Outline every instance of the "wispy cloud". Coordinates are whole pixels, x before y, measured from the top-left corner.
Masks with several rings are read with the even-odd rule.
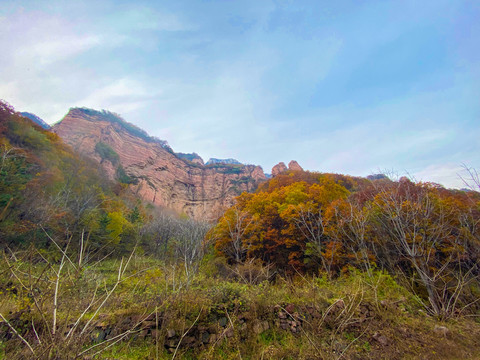
[[[128,120],[169,141],[176,151],[194,151],[205,157],[234,157],[245,162],[262,164],[267,172],[276,162],[297,159],[306,169],[366,175],[383,168],[409,172],[426,181],[444,182],[448,186],[457,186],[456,175],[447,175],[463,162],[479,168],[480,106],[478,100],[480,93],[480,51],[474,41],[480,37],[480,5],[470,1],[376,2],[345,1],[328,3],[315,1],[289,2],[261,1],[229,2],[219,1],[197,2],[186,0],[162,3],[146,0],[128,4],[105,0],[78,2],[17,0],[5,2],[0,10],[0,40],[3,52],[0,58],[0,96],[20,109],[33,112],[50,122],[58,121],[71,106],[86,106],[119,112]]]

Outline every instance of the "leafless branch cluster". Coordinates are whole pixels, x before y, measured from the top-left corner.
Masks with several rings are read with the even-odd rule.
[[[4,259],[6,266],[6,275],[11,277],[19,287],[17,291],[29,301],[23,318],[28,317],[31,325],[31,331],[23,332],[17,328],[18,318],[14,316],[9,320],[7,315],[0,313],[0,317],[16,337],[24,343],[34,358],[47,359],[59,358],[62,353],[75,354],[74,358],[89,354],[94,356],[112,345],[109,341],[120,340],[131,333],[134,328],[107,341],[85,347],[84,343],[89,344],[99,315],[120,284],[127,278],[126,272],[134,254],[135,248],[131,253],[128,258],[120,260],[117,275],[113,285],[103,284],[97,279],[84,276],[83,268],[88,265],[94,265],[84,263],[83,245],[79,247],[79,253],[70,251],[71,236],[63,247],[59,245],[59,241],[47,234],[60,256],[54,256],[54,252],[48,258],[40,251],[32,246],[22,254],[15,254],[12,250],[9,254],[4,253]],[[82,294],[78,304],[66,303],[72,299],[64,295],[73,287],[79,284],[84,284],[84,291],[90,295],[90,299],[85,302],[86,294]],[[66,316],[58,317],[60,307]]]

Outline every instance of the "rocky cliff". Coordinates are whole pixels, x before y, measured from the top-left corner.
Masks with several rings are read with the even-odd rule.
[[[297,161],[293,160],[291,161],[290,161],[288,165],[288,169],[292,171],[304,171],[302,167],[299,165]]]
[[[272,168],[271,173],[272,177],[274,177],[281,173],[286,171],[288,170],[286,166],[283,162],[280,162]]]
[[[240,165],[242,164],[238,161],[238,160],[230,158],[228,159],[221,159],[211,158],[207,161],[206,165],[221,164]]]
[[[198,156],[176,155],[166,142],[149,136],[142,130],[120,118],[117,114],[81,108],[73,108],[62,120],[53,127],[54,131],[76,150],[98,160],[103,166],[108,176],[113,179],[120,174],[128,179],[132,190],[144,199],[158,205],[169,208],[179,213],[185,213],[197,219],[214,219],[223,213],[225,208],[232,205],[234,197],[245,191],[253,191],[259,183],[265,180],[265,174],[260,166],[231,164],[220,164],[203,165]]]
[[[273,167],[271,173],[272,177],[274,177],[281,173],[288,171],[303,171],[303,168],[299,165],[297,161],[293,160],[291,160],[288,165],[288,169],[284,162],[279,163]]]

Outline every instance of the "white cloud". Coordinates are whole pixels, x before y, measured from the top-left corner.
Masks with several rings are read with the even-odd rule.
[[[94,47],[99,46],[102,44],[100,37],[87,35],[88,36],[79,36],[71,34],[69,35],[64,35],[54,39],[39,39],[23,45],[19,48],[17,50],[14,54],[16,63],[31,64],[35,64],[35,67],[41,67],[53,64],[59,61],[63,61],[71,57],[82,53]]]
[[[127,113],[141,107],[142,101],[148,94],[142,84],[130,78],[121,78],[94,90],[86,97],[76,102],[76,105],[89,107],[97,109],[103,108],[113,110],[122,113]]]
[[[466,127],[477,115],[478,81],[468,71],[448,84],[413,90],[410,94],[364,108],[357,104],[344,103],[328,108],[320,108],[308,102],[308,97],[315,94],[318,83],[328,79],[331,71],[345,65],[344,50],[361,40],[370,49],[403,29],[396,26],[380,31],[374,26],[366,33],[379,38],[373,40],[362,31],[355,32],[355,36],[332,25],[308,37],[295,37],[290,33],[264,31],[274,5],[258,1],[243,14],[251,25],[243,27],[242,32],[221,24],[223,17],[236,14],[225,14],[223,8],[208,13],[191,14],[198,9],[181,10],[178,14],[161,9],[156,5],[152,8],[136,4],[119,6],[113,1],[101,1],[48,5],[28,6],[22,11],[17,5],[9,7],[17,10],[0,19],[0,42],[4,51],[0,57],[0,96],[19,109],[33,112],[51,123],[60,119],[71,106],[84,106],[115,111],[155,135],[168,140],[176,151],[196,152],[205,157],[233,157],[243,161],[263,164],[267,173],[276,162],[296,159],[307,169],[367,176],[373,169],[391,168],[409,171],[423,180],[443,182],[449,186],[456,181],[449,174],[459,161],[477,161],[478,124],[465,132]],[[367,18],[354,14],[353,18],[365,22]],[[35,7],[49,9],[48,13],[36,11]]]
[[[433,182],[441,184],[449,188],[464,188],[465,185],[461,178],[464,174],[464,170],[461,164],[453,163],[447,163],[445,164],[434,164],[412,174],[415,180],[425,182]]]

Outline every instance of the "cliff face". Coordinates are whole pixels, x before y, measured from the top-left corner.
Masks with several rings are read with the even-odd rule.
[[[303,168],[299,165],[297,161],[293,160],[291,160],[288,165],[288,169],[284,162],[279,163],[273,167],[271,173],[272,177],[278,176],[277,175],[287,171],[303,171]]]
[[[292,171],[304,171],[302,167],[299,165],[297,161],[293,160],[291,160],[288,165],[288,169]]]
[[[215,219],[229,206],[233,205],[233,198],[244,191],[253,191],[261,181],[266,179],[261,167],[252,165],[213,164],[205,166],[199,162],[194,162],[178,157],[165,142],[150,137],[144,132],[119,118],[115,119],[115,114],[75,108],[70,110],[63,120],[52,127],[54,131],[76,150],[99,161],[111,179],[116,177],[121,166],[133,181],[132,190],[144,199],[158,205],[169,208],[179,213],[185,213],[197,219]]]
[[[228,159],[221,159],[211,158],[207,161],[206,165],[221,164],[242,165],[241,164],[238,160],[230,158]]]
[[[286,166],[283,162],[280,162],[272,168],[271,173],[272,177],[274,177],[281,173],[286,171],[288,170]]]

